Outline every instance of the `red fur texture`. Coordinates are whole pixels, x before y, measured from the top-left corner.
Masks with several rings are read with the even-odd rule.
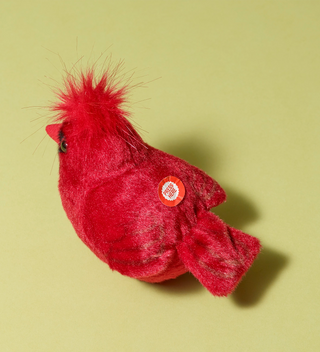
[[[144,142],[127,119],[128,114],[121,108],[127,88],[119,89],[113,85],[108,73],[96,82],[92,70],[78,79],[68,76],[65,91],[60,93],[60,102],[53,108],[58,113],[56,121],[60,123],[60,143],[64,141],[68,149],[59,152],[60,164],[59,189],[63,206],[79,237],[99,258],[108,264],[110,268],[130,277],[149,282],[158,282],[175,278],[189,270],[214,295],[225,296],[232,292],[260,251],[259,240],[227,225],[209,210],[225,201],[227,195],[217,182],[199,169],[178,158],[151,147]],[[158,196],[158,185],[166,176],[175,176],[183,182],[186,191],[184,199],[176,207],[168,207],[161,202]]]

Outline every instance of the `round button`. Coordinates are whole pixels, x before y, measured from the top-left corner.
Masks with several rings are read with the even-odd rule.
[[[171,207],[173,207],[179,204],[183,199],[185,195],[185,188],[181,180],[174,176],[169,176],[165,178],[159,183],[158,190],[158,194],[161,201],[164,205]]]

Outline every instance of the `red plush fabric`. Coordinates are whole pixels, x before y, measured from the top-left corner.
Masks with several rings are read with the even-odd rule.
[[[176,277],[188,271],[192,272],[213,295],[223,296],[231,293],[243,275],[248,269],[260,250],[260,244],[257,239],[228,226],[209,210],[225,201],[227,195],[217,182],[199,169],[178,158],[151,147],[144,142],[127,119],[127,113],[121,109],[126,88],[119,89],[111,84],[107,73],[96,83],[92,71],[77,79],[71,76],[67,77],[65,91],[60,92],[60,101],[54,108],[58,115],[55,121],[60,124],[46,129],[55,140],[59,134],[59,145],[60,171],[59,188],[63,206],[79,237],[100,259],[122,274],[148,282],[159,282]],[[173,207],[166,206],[160,200],[158,194],[158,185],[166,176],[174,176],[181,180],[185,188],[185,195],[181,203]]]
[[[202,211],[198,213],[198,221],[196,226],[185,236],[183,241],[177,247],[179,255],[183,260],[186,266],[212,294],[219,296],[224,296],[228,294],[232,291],[253,262],[260,250],[260,245],[257,239],[227,225],[213,213],[205,212]]]

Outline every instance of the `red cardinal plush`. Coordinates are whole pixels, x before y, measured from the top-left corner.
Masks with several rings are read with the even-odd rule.
[[[214,295],[225,296],[232,292],[260,251],[259,240],[227,225],[209,210],[225,201],[226,197],[225,193],[218,183],[201,170],[178,158],[156,149],[145,143],[127,119],[128,113],[122,109],[122,104],[125,100],[126,87],[120,88],[113,84],[108,71],[99,79],[95,79],[93,70],[76,77],[69,75],[65,81],[65,89],[59,93],[59,102],[52,108],[57,112],[56,123],[47,126],[46,131],[59,145],[60,170],[59,189],[63,206],[76,232],[81,239],[100,259],[108,264],[110,268],[130,277],[144,281],[154,283],[174,278],[189,271]]]

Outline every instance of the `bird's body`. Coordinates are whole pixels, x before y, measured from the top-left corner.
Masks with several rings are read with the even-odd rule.
[[[77,82],[68,80],[67,93],[60,93],[61,102],[56,108],[60,112],[59,119],[63,122],[51,134],[60,144],[64,142],[68,149],[60,148],[60,173],[59,188],[64,208],[77,233],[84,243],[103,261],[122,274],[148,282],[159,282],[176,277],[190,270],[208,290],[216,295],[226,295],[232,291],[260,251],[260,245],[257,239],[228,226],[209,210],[225,201],[226,196],[219,184],[201,170],[178,158],[151,147],[144,142],[125,117],[124,113],[119,107],[122,101],[123,92],[108,86],[107,75],[94,86],[92,73]],[[159,183],[168,176],[173,176],[181,181],[185,189],[185,196],[177,206],[166,206],[159,198]]]

